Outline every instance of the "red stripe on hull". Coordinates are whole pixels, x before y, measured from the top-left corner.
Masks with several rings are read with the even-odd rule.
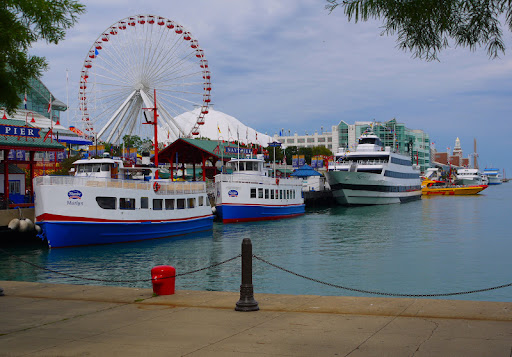
[[[53,221],[66,222],[86,222],[109,223],[135,223],[139,222],[142,223],[146,222],[155,223],[161,222],[184,221],[211,217],[214,215],[208,215],[176,219],[158,220],[118,220],[102,219],[83,217],[73,217],[69,216],[57,215],[45,213],[36,217],[36,222],[49,222]]]

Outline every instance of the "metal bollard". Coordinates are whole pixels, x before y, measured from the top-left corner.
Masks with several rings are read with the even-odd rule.
[[[257,302],[254,298],[254,294],[252,280],[252,244],[250,238],[244,238],[242,242],[242,273],[241,271],[242,282],[240,286],[240,300],[236,304],[235,311],[258,311],[259,307]]]

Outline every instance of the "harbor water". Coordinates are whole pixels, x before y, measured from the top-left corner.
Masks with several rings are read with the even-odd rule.
[[[475,196],[432,197],[401,205],[321,208],[307,209],[305,216],[285,220],[251,223],[230,224],[214,223],[213,231],[174,238],[110,245],[54,249],[35,247],[6,248],[0,251],[0,280],[11,280],[58,283],[105,285],[151,288],[150,271],[156,265],[173,265],[179,274],[198,271],[176,277],[176,290],[240,291],[240,258],[206,269],[202,269],[237,256],[240,252],[242,238],[250,238],[253,245],[253,254],[288,271],[281,270],[258,259],[253,259],[253,281],[256,300],[259,293],[329,295],[344,296],[380,296],[356,291],[360,290],[396,294],[443,294],[478,290],[512,283],[512,243],[511,230],[512,184],[505,183],[498,186],[492,186]],[[483,292],[433,298],[512,302],[512,286]],[[299,274],[322,282],[306,280]]]

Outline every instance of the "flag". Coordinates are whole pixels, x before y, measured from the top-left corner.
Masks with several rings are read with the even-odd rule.
[[[96,48],[95,50],[95,56],[98,56],[99,54],[99,52]]]
[[[47,112],[50,113],[51,109],[51,102],[49,102],[48,107],[48,108]]]
[[[26,111],[27,108],[27,95],[25,90],[24,99],[24,107]]]

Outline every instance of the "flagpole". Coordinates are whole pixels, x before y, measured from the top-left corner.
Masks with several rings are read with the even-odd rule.
[[[66,69],[66,87],[67,101],[66,106],[67,104],[67,110],[66,108],[67,114],[67,122],[68,126],[70,124],[69,117],[69,86],[68,69]]]

